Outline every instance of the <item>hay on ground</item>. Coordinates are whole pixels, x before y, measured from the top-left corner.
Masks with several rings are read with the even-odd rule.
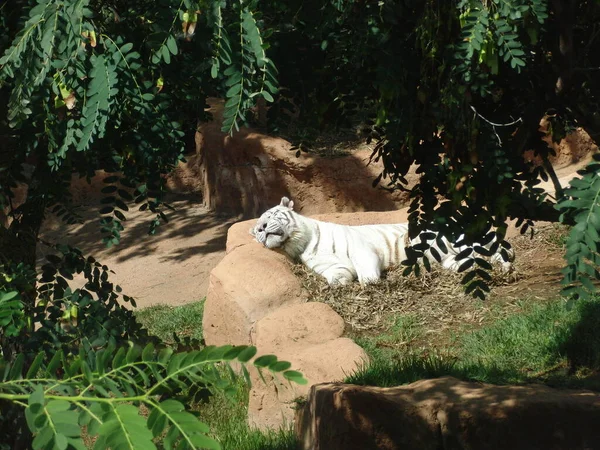
[[[393,268],[387,271],[379,282],[363,286],[356,282],[343,286],[329,286],[324,278],[313,272],[301,264],[293,264],[292,272],[299,277],[304,287],[309,292],[309,301],[318,301],[328,304],[341,316],[354,332],[375,332],[389,327],[394,316],[411,314],[418,317],[419,321],[425,324],[427,333],[440,333],[459,324],[470,323],[481,324],[492,306],[485,301],[479,301],[464,293],[464,289],[460,282],[464,274],[447,271],[437,265],[432,265],[432,272],[423,269],[418,277],[413,274],[406,276],[402,275],[403,267]],[[530,274],[539,271],[539,252],[541,247],[547,253],[559,254],[565,232],[564,227],[551,226],[539,229],[532,239],[528,234],[511,239],[516,252],[516,259],[513,273],[503,274],[498,271],[492,273],[491,288],[525,282]]]

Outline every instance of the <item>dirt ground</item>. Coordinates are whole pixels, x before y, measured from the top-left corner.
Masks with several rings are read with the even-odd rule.
[[[154,216],[150,213],[132,210],[127,213],[127,220],[120,245],[107,249],[102,242],[97,208],[83,207],[78,211],[84,220],[82,224],[67,226],[51,215],[47,220],[42,234],[44,239],[54,242],[59,240],[78,247],[87,255],[92,256],[113,270],[112,281],[122,287],[124,293],[135,298],[139,308],[159,304],[177,305],[199,300],[205,297],[208,286],[209,273],[224,256],[227,230],[238,218],[211,213],[190,195],[180,195],[170,199],[175,211],[164,211],[171,221],[162,224],[155,235],[148,235],[148,227]],[[40,246],[39,254],[43,255],[46,249]]]

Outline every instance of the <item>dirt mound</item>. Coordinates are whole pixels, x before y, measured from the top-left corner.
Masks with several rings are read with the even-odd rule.
[[[280,198],[285,195],[294,199],[304,214],[313,214],[330,212],[377,211],[393,210],[406,204],[408,198],[405,192],[389,192],[372,186],[373,181],[384,168],[381,162],[368,163],[371,151],[365,148],[337,158],[329,158],[307,153],[296,157],[291,143],[283,139],[266,135],[246,128],[230,137],[221,131],[222,101],[212,99],[210,111],[214,117],[214,121],[200,125],[196,138],[197,149],[195,154],[188,157],[188,162],[179,166],[169,179],[170,186],[174,189],[202,191],[206,208],[216,211],[241,214],[247,217],[255,217],[279,202]]]

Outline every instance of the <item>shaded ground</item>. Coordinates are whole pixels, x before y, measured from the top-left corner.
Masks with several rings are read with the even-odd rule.
[[[78,247],[87,255],[93,256],[113,270],[112,280],[123,288],[123,292],[136,298],[139,308],[159,304],[177,305],[202,299],[206,295],[209,273],[224,255],[228,227],[238,218],[214,214],[203,207],[199,201],[181,196],[170,199],[175,211],[165,211],[170,220],[168,224],[162,224],[155,235],[148,235],[148,227],[153,217],[151,213],[132,210],[128,214],[120,245],[107,249],[102,242],[96,208],[81,208],[80,213],[85,223],[66,227],[57,218],[49,217],[45,225],[42,236],[45,240],[65,242]],[[41,246],[38,254],[42,255],[48,250]]]

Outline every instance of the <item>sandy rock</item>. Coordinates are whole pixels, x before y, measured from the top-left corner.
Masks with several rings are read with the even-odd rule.
[[[406,386],[390,388],[378,388],[339,384],[326,384],[314,386],[311,390],[307,402],[296,415],[296,430],[302,449],[320,450],[409,449],[508,449],[512,450],[559,449],[591,449],[600,446],[600,395],[589,391],[555,390],[541,385],[519,386],[498,386],[460,381],[451,377],[419,381]]]
[[[259,245],[248,231],[256,225],[256,219],[252,219],[239,222],[236,223],[229,228],[227,235],[226,254],[241,246],[249,244]]]
[[[318,302],[311,302],[282,308],[257,322],[254,330],[252,342],[262,354],[272,353],[281,357],[294,354],[310,346],[324,343],[342,336],[345,328],[345,324],[342,318],[328,305]]]
[[[348,338],[337,338],[323,343],[310,346],[302,346],[302,342],[298,341],[291,349],[286,349],[282,346],[277,354],[279,359],[291,362],[293,369],[301,371],[308,380],[308,385],[302,386],[288,383],[280,376],[274,378],[270,376],[265,377],[267,382],[263,383],[255,371],[251,371],[251,376],[253,383],[248,406],[248,418],[250,425],[262,429],[277,429],[284,425],[293,423],[296,406],[295,400],[306,396],[311,386],[326,381],[340,381],[368,361],[368,357],[362,348]],[[265,354],[259,345],[259,354]]]
[[[291,273],[286,257],[261,247],[249,245],[241,247],[226,255],[222,261],[211,271],[203,319],[204,337],[208,345],[243,344],[250,344],[250,331],[255,322],[284,306],[304,301],[305,295],[298,279]]]

